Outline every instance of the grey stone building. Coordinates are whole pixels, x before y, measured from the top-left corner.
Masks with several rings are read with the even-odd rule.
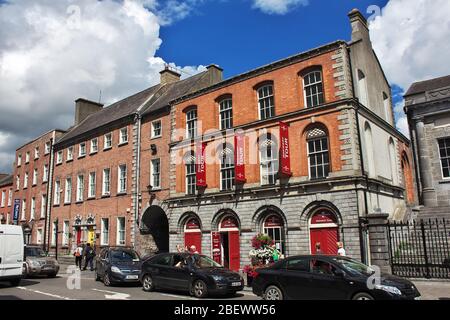
[[[417,188],[419,192],[421,208],[419,216],[423,218],[434,217],[450,217],[450,75],[439,78],[413,83],[404,96],[405,100],[405,110],[408,119],[416,166],[416,174]]]

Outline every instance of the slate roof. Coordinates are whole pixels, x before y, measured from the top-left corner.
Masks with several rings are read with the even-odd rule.
[[[408,90],[404,96],[409,96],[415,94],[422,93],[450,86],[450,75],[445,76],[437,78],[418,82],[413,83]]]
[[[0,176],[0,188],[1,186],[12,185],[13,183],[13,175],[3,174],[1,175]]]
[[[56,144],[58,145],[103,126],[125,118],[138,112],[144,115],[157,111],[169,105],[171,101],[181,96],[211,84],[203,82],[208,81],[206,76],[208,70],[198,74],[182,80],[164,85],[159,84],[151,87],[124,99],[102,109],[102,110],[91,115],[81,122],[80,124],[69,129],[68,132],[59,139]]]

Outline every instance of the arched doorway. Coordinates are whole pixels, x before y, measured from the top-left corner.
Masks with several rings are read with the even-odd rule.
[[[141,230],[143,234],[148,234],[152,235],[154,241],[157,248],[158,248],[158,252],[169,252],[169,226],[167,217],[164,211],[161,207],[157,206],[150,206],[144,213],[142,217],[142,228]]]
[[[310,231],[310,245],[311,253],[315,254],[319,253],[316,248],[317,244],[321,244],[320,245],[321,254],[328,254],[332,255],[337,253],[337,248],[336,243],[339,241],[338,224],[336,215],[328,209],[322,208],[315,211],[311,217],[309,225]]]
[[[230,215],[226,215],[220,222],[218,228],[219,232],[212,232],[212,245],[213,259],[217,262],[234,271],[239,271],[240,267],[240,237],[239,224],[236,218]]]
[[[184,240],[185,246],[189,248],[193,245],[195,246],[197,251],[201,253],[202,234],[199,220],[196,218],[189,218],[186,223],[184,227]]]
[[[263,233],[269,235],[272,239],[278,251],[280,251],[284,256],[285,252],[285,239],[284,222],[282,218],[277,214],[270,214],[264,219],[263,226]]]

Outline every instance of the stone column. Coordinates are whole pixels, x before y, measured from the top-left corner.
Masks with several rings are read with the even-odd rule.
[[[387,273],[391,273],[390,260],[388,231],[388,219],[389,215],[384,213],[372,213],[367,216],[368,220],[369,242],[370,255],[371,261],[371,265],[378,266],[381,270],[381,272]]]
[[[427,207],[437,207],[437,200],[432,178],[431,155],[428,151],[428,147],[424,131],[424,123],[423,119],[418,119],[416,122],[416,135],[419,166],[419,171],[421,183],[422,190],[422,197],[423,205]]]

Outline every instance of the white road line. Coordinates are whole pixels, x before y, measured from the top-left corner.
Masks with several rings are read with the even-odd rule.
[[[170,297],[175,298],[180,298],[190,300],[199,300],[199,299],[191,297],[179,295],[170,294],[162,293],[158,293],[161,295]]]
[[[29,289],[24,287],[16,287],[16,288],[21,290],[28,291],[35,293],[44,295],[59,299],[66,300],[77,300],[75,299],[70,298],[62,296],[61,296],[54,294],[44,292],[36,290]]]
[[[93,288],[91,290],[99,292],[106,293],[105,296],[106,299],[119,300],[128,300],[128,299],[130,296],[130,294],[105,290],[101,290]]]

